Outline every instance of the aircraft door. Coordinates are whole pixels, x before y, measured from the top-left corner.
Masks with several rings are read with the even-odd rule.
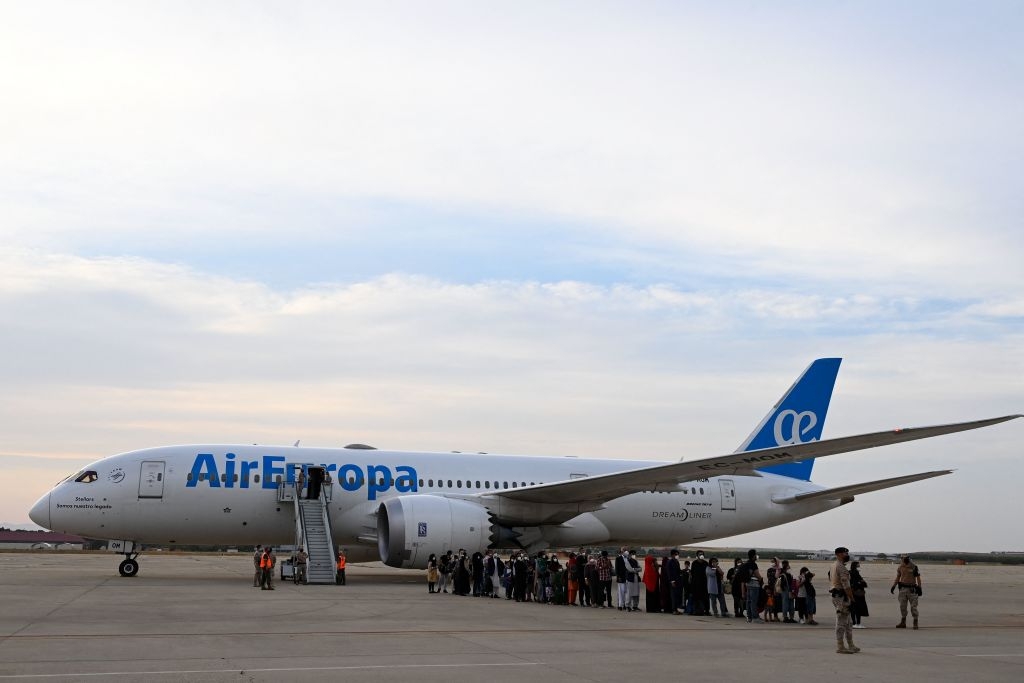
[[[730,510],[736,510],[736,497],[734,480],[729,479],[719,479],[721,495],[721,508],[723,511]]]
[[[145,461],[141,463],[141,470],[139,488],[139,498],[163,498],[165,462],[161,461]]]

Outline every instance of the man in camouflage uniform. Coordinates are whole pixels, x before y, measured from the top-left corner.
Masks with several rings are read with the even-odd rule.
[[[899,589],[898,597],[901,615],[901,619],[896,628],[906,628],[906,622],[908,601],[913,619],[913,629],[917,630],[919,614],[918,609],[918,600],[922,593],[920,573],[917,566],[912,563],[909,555],[901,555],[901,561],[897,568],[897,573],[890,591],[892,593]]]
[[[837,653],[846,654],[853,654],[861,650],[853,644],[852,623],[850,612],[853,600],[853,595],[849,571],[845,564],[849,559],[849,550],[843,546],[835,549],[836,560],[830,572],[832,602],[836,613],[836,627]]]

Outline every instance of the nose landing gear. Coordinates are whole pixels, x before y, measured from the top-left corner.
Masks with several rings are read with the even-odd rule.
[[[123,577],[132,577],[136,576],[139,570],[139,563],[135,558],[138,554],[130,554],[128,558],[121,562],[118,568],[119,573]]]
[[[126,557],[120,564],[118,568],[119,574],[123,577],[132,577],[136,576],[139,570],[139,564],[136,558],[139,554],[134,541],[122,540],[110,540],[107,549]]]

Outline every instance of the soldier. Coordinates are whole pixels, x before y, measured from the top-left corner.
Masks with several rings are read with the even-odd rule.
[[[913,619],[913,629],[917,631],[919,614],[918,609],[918,599],[922,594],[921,579],[918,567],[912,563],[909,555],[905,554],[901,556],[901,562],[897,567],[897,573],[890,590],[891,594],[899,588],[898,597],[901,615],[901,619],[895,628],[906,628],[907,604],[910,603],[910,608]]]
[[[856,647],[853,642],[852,623],[850,612],[853,601],[853,593],[850,578],[850,573],[846,565],[849,560],[849,550],[844,547],[837,547],[835,551],[836,561],[830,572],[832,602],[836,613],[836,627],[837,653],[850,654],[860,652],[860,648]],[[846,642],[844,646],[844,636]]]
[[[258,587],[261,585],[262,575],[262,570],[260,564],[260,559],[263,553],[262,545],[257,545],[255,549],[253,557],[254,573],[254,580],[253,587]]]

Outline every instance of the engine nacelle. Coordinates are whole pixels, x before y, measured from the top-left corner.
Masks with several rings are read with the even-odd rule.
[[[426,568],[430,554],[440,555],[450,550],[466,549],[470,553],[488,548],[495,531],[490,514],[485,507],[472,502],[429,495],[405,495],[386,500],[378,507],[377,530],[379,554],[383,563],[396,568]]]

